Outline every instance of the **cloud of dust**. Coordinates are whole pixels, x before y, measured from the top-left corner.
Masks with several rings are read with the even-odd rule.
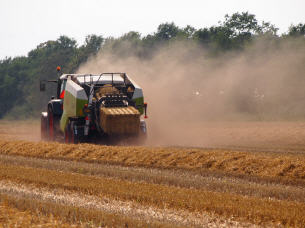
[[[300,118],[305,115],[305,50],[304,41],[296,39],[285,40],[278,42],[261,38],[255,41],[243,51],[235,52],[228,52],[220,56],[212,56],[201,46],[195,43],[178,41],[168,47],[159,48],[150,59],[143,59],[134,54],[134,50],[127,43],[121,47],[121,53],[131,53],[120,56],[118,50],[114,55],[110,48],[105,48],[95,57],[90,59],[78,69],[78,73],[125,72],[138,84],[143,88],[145,100],[148,104],[148,123],[149,143],[155,145],[188,145],[197,146],[210,145],[213,138],[215,146],[217,136],[209,132],[211,125],[227,121],[287,120]]]

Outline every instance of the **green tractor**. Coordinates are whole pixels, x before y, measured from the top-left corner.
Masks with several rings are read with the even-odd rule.
[[[122,140],[140,143],[144,142],[147,136],[147,132],[145,119],[146,117],[147,105],[144,101],[142,88],[132,81],[126,73],[104,73],[100,74],[63,74],[57,80],[47,81],[57,83],[57,97],[52,97],[47,106],[47,111],[41,113],[41,139],[52,141],[64,141],[68,143],[90,142],[115,143]],[[46,86],[44,81],[40,81],[40,91],[45,91]]]

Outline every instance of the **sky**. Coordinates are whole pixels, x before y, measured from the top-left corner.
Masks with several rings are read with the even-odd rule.
[[[180,27],[184,27],[190,25],[196,28],[202,28],[217,25],[219,21],[223,21],[225,14],[230,14],[247,11],[252,14],[260,21],[270,22],[280,29],[279,33],[285,33],[291,24],[305,23],[305,0],[299,0],[215,0],[211,1],[203,0],[189,0],[185,1],[177,0],[156,0],[152,1],[138,0],[42,0],[0,0],[0,26],[1,30],[0,41],[0,59],[7,57],[12,57],[26,55],[31,50],[37,47],[41,43],[50,40],[55,40],[61,35],[66,35],[77,40],[79,46],[83,43],[86,36],[90,34],[102,35],[104,37],[118,37],[130,31],[135,31],[140,32],[143,36],[155,32],[159,24],[167,22],[173,22]]]

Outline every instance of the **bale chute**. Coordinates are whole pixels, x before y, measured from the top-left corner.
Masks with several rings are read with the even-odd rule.
[[[139,133],[140,125],[140,112],[136,109],[134,107],[128,106],[130,107],[112,107],[114,108],[106,107],[101,107],[100,110],[100,125],[104,132],[110,135],[134,135]]]

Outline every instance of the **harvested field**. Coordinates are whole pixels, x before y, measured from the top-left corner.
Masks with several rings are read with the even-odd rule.
[[[18,155],[41,158],[64,159],[72,160],[123,165],[128,166],[149,167],[169,169],[180,169],[200,171],[214,171],[239,175],[247,175],[265,177],[277,177],[282,179],[289,178],[290,180],[301,181],[305,179],[305,153],[297,154],[274,153],[267,152],[235,151],[231,149],[212,149],[190,148],[164,147],[132,147],[104,146],[88,144],[71,145],[56,143],[16,141],[0,140],[0,150],[1,154],[12,155]]]
[[[1,190],[6,192],[8,194],[0,194],[0,197],[3,203],[4,212],[9,213],[0,223],[4,227],[10,227],[14,225],[17,227],[41,227],[124,227],[128,226],[135,227],[151,226],[156,227],[169,227],[165,224],[144,222],[145,221],[133,220],[120,214],[112,214],[98,210],[92,209],[91,203],[88,197],[76,200],[72,197],[76,197],[80,198],[80,195],[57,194],[51,191],[47,191],[43,189],[23,186],[10,183],[11,182],[2,182]],[[108,207],[108,201],[103,207]],[[89,205],[89,207],[84,207],[84,205]],[[80,202],[83,204],[79,206]],[[61,202],[55,202],[56,200]]]
[[[29,211],[29,210],[25,208],[21,209],[17,209],[15,205],[11,206],[12,204],[16,203],[16,201],[12,201],[8,198],[4,196],[1,196],[0,211],[1,211],[0,215],[0,219],[1,227],[39,227],[37,226],[44,227],[73,227],[74,225],[73,224],[69,224],[57,219],[52,216],[47,216],[37,211]]]
[[[289,139],[285,145],[268,146],[261,144],[255,148],[252,144],[239,144],[206,148],[176,147],[171,146],[163,147],[107,146],[86,144],[72,145],[56,143],[19,140],[13,140],[14,133],[12,129],[4,133],[4,123],[0,128],[3,137],[0,141],[0,198],[3,206],[5,201],[7,213],[15,214],[18,218],[18,213],[26,211],[28,218],[33,217],[34,222],[37,215],[42,217],[40,225],[44,226],[50,221],[56,224],[92,227],[103,225],[121,227],[125,226],[134,227],[201,227],[205,226],[222,227],[289,226],[302,228],[305,224],[305,147],[300,144],[293,146]],[[0,220],[4,226],[8,223]]]

